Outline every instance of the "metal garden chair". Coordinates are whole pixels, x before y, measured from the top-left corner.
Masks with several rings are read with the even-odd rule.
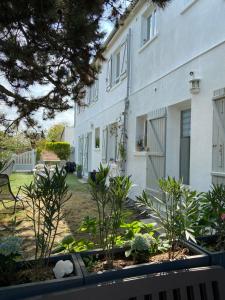
[[[13,170],[14,164],[15,164],[15,160],[13,159],[9,160],[4,166],[3,169],[0,170],[0,174],[8,174],[6,175],[10,176]]]
[[[20,196],[19,198],[19,193],[21,188],[20,186],[16,195],[13,194],[10,184],[9,176],[6,174],[0,174],[0,201],[5,209],[9,209],[10,207],[6,205],[11,202],[14,201],[13,210],[11,213],[13,214],[15,213],[16,205],[19,202],[17,201],[21,201],[24,209],[23,201],[22,203],[23,200]],[[10,212],[5,212],[2,214],[7,214]]]

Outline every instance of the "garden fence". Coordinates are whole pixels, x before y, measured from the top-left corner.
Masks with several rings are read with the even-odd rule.
[[[13,170],[16,172],[30,172],[34,169],[36,161],[36,154],[35,150],[31,150],[20,154],[15,154],[14,153],[13,158],[15,162],[15,164]]]

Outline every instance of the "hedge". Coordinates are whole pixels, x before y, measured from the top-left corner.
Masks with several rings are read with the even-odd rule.
[[[70,145],[68,142],[47,142],[45,146],[46,150],[52,151],[62,160],[68,160],[69,157],[71,152]]]

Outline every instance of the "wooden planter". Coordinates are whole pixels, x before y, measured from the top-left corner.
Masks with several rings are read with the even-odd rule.
[[[168,261],[160,263],[146,263],[135,265],[129,266],[123,269],[119,270],[107,270],[100,274],[96,273],[90,273],[87,269],[83,260],[83,257],[91,255],[96,255],[96,254],[100,255],[104,253],[102,250],[98,250],[88,251],[77,253],[78,262],[79,262],[82,272],[84,276],[84,280],[85,284],[92,284],[114,280],[131,277],[139,276],[149,274],[169,271],[196,267],[209,266],[209,256],[198,248],[191,244],[184,242],[185,245],[194,255],[187,259],[181,259],[172,261]],[[115,253],[124,253],[124,249],[117,249]]]
[[[192,243],[195,247],[197,247],[202,251],[204,252],[209,256],[210,260],[210,265],[219,265],[225,268],[225,251],[213,251],[215,252],[206,249],[198,244]],[[206,236],[198,238],[197,241],[201,242],[210,243],[216,241],[217,237],[214,235],[210,236]]]
[[[60,260],[71,260],[74,266],[74,271],[75,275],[73,276],[60,279],[53,279],[49,280],[30,283],[21,284],[10,286],[0,288],[0,300],[16,300],[28,298],[32,298],[39,295],[44,295],[42,294],[57,292],[68,289],[81,286],[83,285],[83,276],[76,256],[72,254],[73,255],[63,255],[55,256],[50,258],[50,263],[55,263]],[[21,269],[24,263],[32,263],[36,262],[33,260],[24,262],[20,262],[16,265]]]

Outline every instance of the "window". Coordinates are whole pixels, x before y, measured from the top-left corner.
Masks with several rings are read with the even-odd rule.
[[[155,9],[149,14],[144,14],[143,16],[142,33],[142,45],[143,45],[147,42],[153,39],[157,34],[157,10]]]
[[[118,52],[113,55],[112,60],[112,82],[115,84],[119,82],[120,78],[120,49]]]
[[[138,117],[137,116],[136,123],[136,151],[146,151],[147,149],[147,115],[143,115]]]
[[[98,101],[98,97],[99,85],[99,81],[97,78],[94,83],[89,87],[87,89],[87,96],[86,94],[87,99],[86,104],[90,105],[92,103]]]
[[[109,125],[108,143],[108,157],[109,161],[116,161],[117,159],[117,146],[118,128],[118,124],[116,123],[112,123],[114,124]]]
[[[95,129],[95,148],[98,149],[100,148],[100,128],[99,127]]]
[[[127,69],[127,41],[125,41],[110,57],[107,63],[107,70],[106,85],[106,89],[108,90],[116,84],[120,82],[126,75]]]
[[[115,123],[108,125],[104,130],[103,128],[102,139],[102,160],[104,163],[112,161],[116,161],[118,157],[118,124],[116,123]]]

